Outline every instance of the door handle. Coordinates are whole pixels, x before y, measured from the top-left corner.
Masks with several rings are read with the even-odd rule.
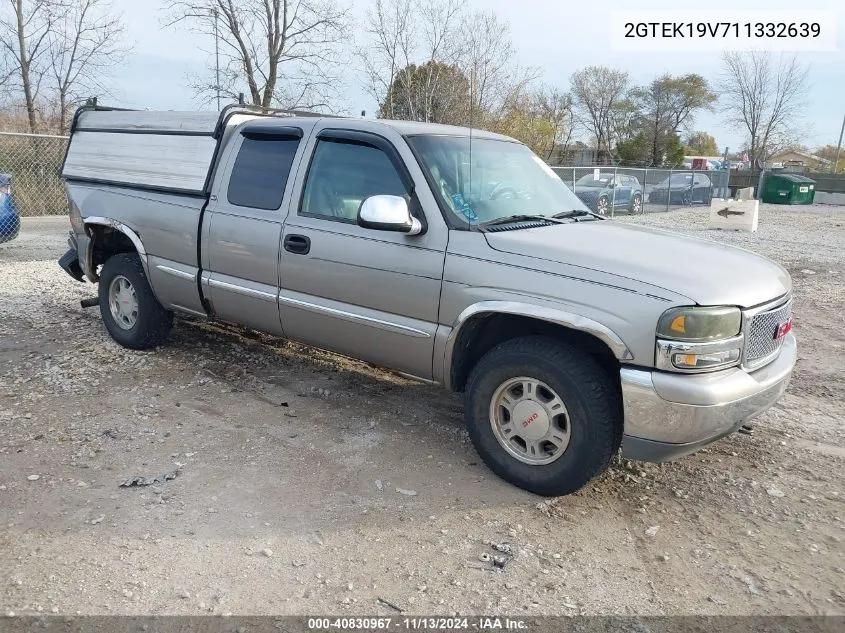
[[[309,254],[311,243],[310,238],[302,235],[294,234],[290,234],[285,236],[283,244],[286,251],[296,254]]]

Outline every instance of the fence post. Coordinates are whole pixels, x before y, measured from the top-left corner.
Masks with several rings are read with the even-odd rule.
[[[696,171],[692,170],[690,181],[689,204],[686,206],[693,206],[695,176],[695,172]]]
[[[758,178],[757,189],[755,193],[755,199],[762,200],[762,189],[764,184],[766,169],[761,169],[760,173]]]
[[[618,183],[618,167],[614,165],[613,181],[614,185],[611,190],[611,194],[610,211],[611,218],[615,218],[615,198],[617,193]]]

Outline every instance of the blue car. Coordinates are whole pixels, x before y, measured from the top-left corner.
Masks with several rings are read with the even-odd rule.
[[[574,192],[587,207],[602,215],[606,215],[612,208],[624,208],[634,215],[642,212],[643,190],[637,178],[623,174],[605,173],[600,173],[597,179],[594,175],[585,175],[574,183]]]
[[[20,228],[20,215],[11,192],[11,176],[7,174],[0,174],[0,243],[11,241],[18,235]]]

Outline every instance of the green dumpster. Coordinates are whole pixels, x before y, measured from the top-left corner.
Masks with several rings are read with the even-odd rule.
[[[770,173],[765,179],[763,190],[762,201],[767,203],[782,204],[813,204],[815,191],[815,181],[805,176],[787,173],[779,174]]]

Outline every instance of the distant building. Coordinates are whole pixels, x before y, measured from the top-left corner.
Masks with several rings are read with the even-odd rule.
[[[788,150],[778,153],[770,157],[766,164],[767,169],[768,168],[803,167],[812,170],[822,170],[829,169],[833,161],[831,161],[810,153],[799,150]]]

